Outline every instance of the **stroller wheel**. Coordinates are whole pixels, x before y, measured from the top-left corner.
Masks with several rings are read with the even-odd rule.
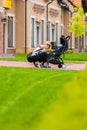
[[[58,64],[58,68],[62,68],[62,64],[60,64],[62,63]]]
[[[62,65],[63,70],[66,66],[65,64],[62,64]]]

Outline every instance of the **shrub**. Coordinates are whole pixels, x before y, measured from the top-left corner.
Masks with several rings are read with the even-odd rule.
[[[71,49],[69,49],[65,52],[69,54],[74,52],[73,51],[72,49]]]

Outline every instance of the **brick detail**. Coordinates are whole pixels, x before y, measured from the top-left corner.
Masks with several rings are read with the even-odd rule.
[[[7,54],[11,54],[15,53],[15,49],[14,48],[12,49],[8,48],[10,49],[7,49]]]

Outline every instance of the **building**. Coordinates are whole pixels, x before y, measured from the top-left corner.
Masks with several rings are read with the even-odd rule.
[[[72,1],[68,0],[44,0],[4,0],[0,1],[0,54],[5,53],[9,53],[7,54],[14,53],[27,53],[29,52],[37,46],[37,43],[45,44],[43,43],[48,40],[52,42],[56,42],[58,45],[60,42],[60,37],[61,35],[65,35],[65,36],[69,35],[68,30],[69,19],[71,16],[71,12],[73,12],[73,5]],[[74,39],[74,37],[73,34],[69,44],[69,48],[75,48]]]
[[[72,48],[75,52],[78,52],[79,51],[79,52],[87,51],[87,40],[86,40],[87,39],[85,34],[85,30],[84,30],[84,35],[83,36],[81,36],[78,38],[78,37],[74,37],[74,39],[73,39],[73,44],[72,45],[74,46]],[[73,4],[74,7],[76,7],[74,6],[74,2],[79,2],[80,3],[80,7],[82,7],[82,1],[84,1],[87,2],[86,0],[83,0],[81,1],[81,0],[68,0],[70,3]],[[85,21],[85,17],[83,17],[82,21],[84,22]],[[72,13],[72,18],[74,16],[74,13]],[[87,8],[85,8],[84,13]],[[85,4],[86,5],[86,4]],[[86,6],[85,6],[86,7]]]
[[[2,53],[6,54],[15,53],[17,49],[17,53],[19,50],[19,52],[23,52],[24,50],[24,33],[25,35],[24,30],[25,30],[24,27],[25,29],[24,18],[25,14],[24,13],[24,1],[22,0],[0,0],[0,54],[4,54]]]
[[[87,0],[81,0],[83,9],[85,14],[85,20],[87,23]],[[87,50],[87,27],[85,30],[85,40],[86,52]]]

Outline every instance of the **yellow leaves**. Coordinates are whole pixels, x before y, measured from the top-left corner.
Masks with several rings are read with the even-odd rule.
[[[78,14],[79,12],[80,17],[83,17],[84,15],[84,13],[83,8],[80,8]]]
[[[80,2],[75,1],[74,4],[76,7],[80,7]]]
[[[76,37],[81,36],[84,34],[84,31],[87,24],[85,24],[85,22],[81,19],[83,19],[84,13],[82,8],[76,8],[75,6],[74,11],[73,17],[70,18],[69,23],[70,21],[69,28],[69,32],[73,32]]]

